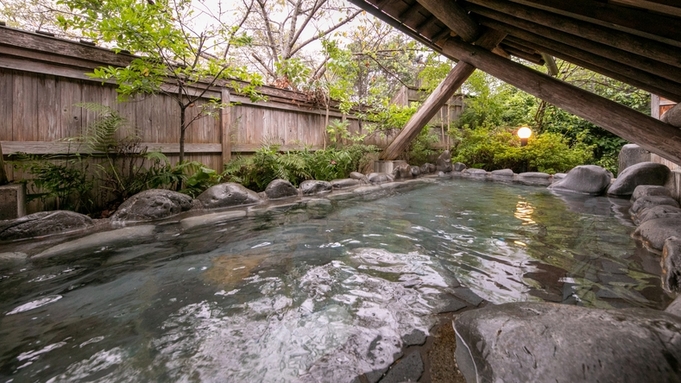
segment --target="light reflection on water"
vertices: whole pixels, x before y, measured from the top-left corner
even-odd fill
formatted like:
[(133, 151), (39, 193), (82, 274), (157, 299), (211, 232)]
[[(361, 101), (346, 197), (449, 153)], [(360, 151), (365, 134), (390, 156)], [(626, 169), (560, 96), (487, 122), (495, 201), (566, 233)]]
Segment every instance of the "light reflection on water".
[(632, 227), (622, 224), (606, 198), (556, 197), (544, 189), (458, 180), (369, 201), (344, 201), (325, 219), (308, 220), (300, 210), (223, 224), (208, 232), (204, 227), (178, 236), (170, 229), (157, 241), (73, 256), (67, 263), (49, 259), (29, 266), (0, 269), (0, 378), (21, 381), (164, 381), (277, 382), (352, 381), (358, 374), (387, 367), (401, 351), (402, 337), (417, 329), (426, 333), (434, 322), (433, 315), (454, 294), (459, 283), (491, 303), (544, 300), (600, 307), (636, 306), (662, 308), (669, 300), (660, 290), (658, 261), (629, 238)]

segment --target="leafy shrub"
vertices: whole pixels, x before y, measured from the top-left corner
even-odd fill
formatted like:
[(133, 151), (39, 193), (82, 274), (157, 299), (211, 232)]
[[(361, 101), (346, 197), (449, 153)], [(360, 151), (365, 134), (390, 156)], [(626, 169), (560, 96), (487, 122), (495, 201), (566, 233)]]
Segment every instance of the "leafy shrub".
[(529, 139), (527, 146), (521, 147), (519, 138), (509, 129), (499, 128), (495, 129), (487, 128), (470, 129), (465, 128), (459, 132), (457, 139), (459, 140), (453, 154), (453, 161), (463, 162), (471, 167), (482, 168), (489, 171), (499, 169), (509, 168), (515, 172), (530, 171), (538, 171), (550, 173), (562, 172), (592, 160), (592, 148), (580, 142), (570, 147), (564, 137), (556, 133), (543, 133)]
[(223, 181), (240, 183), (250, 189), (257, 191), (263, 191), (271, 181), (278, 178), (287, 180), (295, 186), (299, 185), (302, 181), (312, 179), (328, 181), (348, 177), (350, 172), (359, 170), (364, 164), (365, 156), (376, 151), (373, 146), (353, 145), (343, 149), (329, 148), (313, 152), (308, 150), (292, 151), (281, 153), (276, 145), (264, 145), (251, 157), (238, 157), (227, 164), (221, 176)]

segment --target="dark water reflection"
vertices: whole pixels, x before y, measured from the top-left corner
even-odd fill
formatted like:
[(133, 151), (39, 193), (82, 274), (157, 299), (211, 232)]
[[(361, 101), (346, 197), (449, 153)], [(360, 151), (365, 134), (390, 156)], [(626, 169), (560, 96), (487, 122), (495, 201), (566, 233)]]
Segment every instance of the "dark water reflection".
[(428, 331), (445, 295), (450, 295), (459, 283), (489, 302), (550, 301), (597, 307), (637, 307), (664, 308), (669, 301), (660, 288), (658, 259), (638, 246), (629, 236), (633, 228), (625, 218), (626, 202), (572, 195), (555, 196), (545, 189), (457, 180), (372, 200), (339, 202), (328, 218), (309, 220), (302, 209), (264, 214), (241, 221), (181, 233), (171, 225), (158, 228), (157, 241), (131, 244), (121, 248), (104, 248), (93, 254), (73, 254), (67, 261), (52, 259), (0, 269), (0, 378), (4, 381), (214, 381), (227, 382), (350, 381), (358, 374), (388, 366), (400, 350), (402, 337), (414, 330)]

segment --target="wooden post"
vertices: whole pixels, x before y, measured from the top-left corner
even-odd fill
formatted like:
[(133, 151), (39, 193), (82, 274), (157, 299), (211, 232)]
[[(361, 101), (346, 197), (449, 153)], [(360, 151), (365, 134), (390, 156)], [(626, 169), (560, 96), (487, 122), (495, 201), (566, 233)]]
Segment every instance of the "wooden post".
[[(472, 65), (460, 61), (450, 72), (447, 76), (429, 96), (424, 103), (419, 109), (411, 118), (397, 136), (383, 152), (381, 158), (384, 160), (394, 160), (406, 149), (411, 141), (420, 133), (423, 128), (436, 114), (453, 95), (465, 80), (477, 69)], [(505, 34), (494, 30), (489, 30), (475, 43), (486, 49), (490, 49), (497, 45), (505, 36)]]
[(525, 91), (573, 114), (583, 118), (619, 136), (669, 160), (681, 163), (681, 130), (615, 102), (581, 89), (509, 60), (495, 55), (482, 48), (466, 43), (458, 39), (450, 39), (443, 45), (443, 53), (450, 58), (455, 58), (475, 66), (493, 76)]
[(4, 161), (2, 149), (2, 145), (0, 143), (0, 185), (4, 185), (8, 183), (6, 172), (4, 168)]
[(221, 93), (221, 101), (223, 105), (220, 117), (222, 153), (222, 160), (223, 168), (231, 159), (231, 137), (230, 133), (231, 123), (231, 115), (230, 96), (229, 90), (225, 88), (222, 88)]

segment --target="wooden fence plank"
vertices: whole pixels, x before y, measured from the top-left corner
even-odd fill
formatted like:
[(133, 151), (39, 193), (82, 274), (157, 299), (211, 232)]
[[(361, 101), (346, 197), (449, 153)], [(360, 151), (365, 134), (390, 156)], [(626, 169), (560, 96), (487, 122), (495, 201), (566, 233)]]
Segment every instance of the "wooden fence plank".
[(4, 100), (0, 104), (0, 140), (11, 140), (13, 136), (13, 102), (8, 101), (14, 99), (14, 73), (10, 71), (0, 71), (0, 100)]
[(223, 89), (221, 95), (221, 103), (224, 105), (220, 112), (220, 125), (222, 152), (221, 170), (231, 159), (231, 153), (232, 149), (231, 144), (231, 111), (232, 109), (230, 105), (230, 93), (228, 89)]
[(37, 92), (37, 80), (36, 76), (31, 75), (29, 76), (14, 76), (14, 87), (13, 106), (12, 122), (13, 128), (13, 135), (12, 139), (18, 141), (34, 141), (38, 139), (38, 114), (36, 102)]
[(37, 140), (44, 141), (50, 141), (59, 139), (64, 137), (59, 116), (59, 112), (61, 108), (60, 89), (60, 81), (53, 76), (43, 75), (38, 77), (38, 86), (40, 90), (37, 95), (38, 121), (38, 133)]

